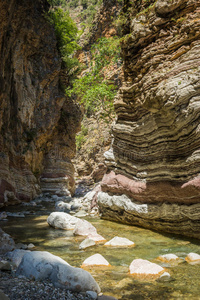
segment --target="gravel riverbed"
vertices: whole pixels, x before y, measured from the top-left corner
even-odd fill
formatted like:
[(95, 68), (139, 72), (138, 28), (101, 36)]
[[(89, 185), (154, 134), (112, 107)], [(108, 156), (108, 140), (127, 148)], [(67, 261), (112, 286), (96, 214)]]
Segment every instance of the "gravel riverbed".
[[(72, 293), (71, 291), (62, 289), (56, 288), (54, 286), (51, 282), (47, 281), (42, 282), (30, 280), (26, 278), (22, 277), (16, 277), (14, 273), (0, 271), (0, 288), (7, 297), (11, 300), (51, 300), (57, 299), (62, 300), (81, 300), (83, 299), (88, 300), (92, 300), (91, 296), (90, 296), (85, 293)], [(0, 300), (4, 300), (4, 296), (0, 294)]]

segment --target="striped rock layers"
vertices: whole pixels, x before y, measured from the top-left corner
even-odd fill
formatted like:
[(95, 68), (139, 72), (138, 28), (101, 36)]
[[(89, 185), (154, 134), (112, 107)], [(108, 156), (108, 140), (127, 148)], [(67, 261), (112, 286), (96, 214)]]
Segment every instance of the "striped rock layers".
[[(111, 150), (105, 154), (107, 163), (112, 172), (104, 177), (102, 184), (103, 193), (99, 195), (99, 203), (103, 217), (146, 227), (185, 235), (200, 238), (200, 98), (200, 1), (188, 0), (179, 1), (171, 0), (149, 1), (151, 5), (139, 9), (136, 2), (133, 6), (126, 0), (126, 6), (129, 11), (128, 18), (125, 29), (127, 33), (122, 41), (122, 50), (124, 58), (124, 82), (115, 101), (117, 120), (113, 127), (114, 140)], [(142, 210), (138, 207), (142, 205), (146, 206)], [(126, 201), (118, 196), (127, 197)]]
[(0, 63), (0, 206), (16, 203), (21, 200), (29, 201), (42, 191), (47, 192), (67, 193), (68, 188), (72, 193), (74, 189), (73, 168), (71, 161), (75, 151), (75, 135), (78, 128), (81, 116), (78, 108), (70, 99), (66, 99), (61, 87), (66, 78), (61, 67), (61, 60), (57, 48), (54, 30), (45, 17), (45, 13), (49, 8), (46, 0), (29, 1), (3, 0), (0, 4), (0, 52), (1, 56)]

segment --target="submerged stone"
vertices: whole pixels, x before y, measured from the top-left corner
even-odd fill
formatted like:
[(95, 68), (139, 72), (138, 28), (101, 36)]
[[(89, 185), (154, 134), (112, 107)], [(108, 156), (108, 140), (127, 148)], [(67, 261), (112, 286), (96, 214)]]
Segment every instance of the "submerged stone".
[(79, 248), (80, 250), (85, 249), (92, 246), (96, 245), (95, 241), (89, 238), (86, 238), (84, 241), (83, 240), (79, 246)]
[(115, 237), (109, 241), (105, 243), (105, 246), (118, 247), (134, 247), (135, 245), (135, 243), (126, 238), (115, 236), (117, 237)]

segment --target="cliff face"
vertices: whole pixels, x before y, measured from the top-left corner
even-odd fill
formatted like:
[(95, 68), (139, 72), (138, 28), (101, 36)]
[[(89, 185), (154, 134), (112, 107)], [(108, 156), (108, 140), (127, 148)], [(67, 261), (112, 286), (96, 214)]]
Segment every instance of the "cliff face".
[(4, 0), (0, 2), (0, 52), (1, 56), (0, 65), (0, 179), (0, 205), (16, 203), (20, 200), (29, 201), (42, 191), (47, 192), (54, 192), (65, 194), (67, 187), (72, 193), (74, 189), (73, 168), (71, 160), (75, 153), (75, 134), (79, 126), (81, 116), (78, 108), (71, 100), (66, 99), (61, 88), (63, 79), (61, 67), (61, 60), (56, 45), (56, 40), (53, 29), (43, 15), (48, 9), (48, 3), (44, 0), (32, 1)]
[[(139, 11), (142, 1), (136, 1), (134, 7), (126, 0), (126, 5), (131, 13), (125, 29), (127, 33), (122, 44), (122, 48), (124, 59), (124, 83), (118, 94), (115, 105), (118, 118), (113, 128), (114, 139), (112, 150), (105, 154), (108, 165), (113, 171), (105, 176), (102, 185), (102, 191), (110, 194), (99, 194), (99, 203), (104, 217), (132, 224), (141, 225), (146, 227), (200, 238), (200, 129), (200, 13), (200, 1), (188, 0), (181, 1), (167, 0), (150, 1), (151, 5)], [(114, 194), (125, 195), (129, 200), (118, 199)]]

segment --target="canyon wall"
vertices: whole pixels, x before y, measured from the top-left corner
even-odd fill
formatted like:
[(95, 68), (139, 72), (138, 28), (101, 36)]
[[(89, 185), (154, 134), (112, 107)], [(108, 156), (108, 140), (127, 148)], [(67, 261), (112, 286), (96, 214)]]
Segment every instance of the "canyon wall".
[(81, 116), (79, 108), (72, 100), (65, 97), (63, 89), (63, 85), (66, 80), (64, 71), (61, 67), (62, 62), (57, 47), (57, 43), (53, 28), (48, 22), (45, 16), (49, 8), (46, 0), (33, 1), (29, 0), (2, 0), (0, 4), (0, 56), (0, 131), (0, 206), (17, 203), (22, 200), (29, 201), (41, 192), (51, 192), (63, 195), (74, 191), (75, 185), (73, 177), (74, 170), (71, 161), (75, 153), (75, 135), (79, 128)]
[(124, 81), (115, 102), (115, 109), (118, 116), (113, 128), (114, 139), (111, 150), (105, 153), (106, 162), (111, 172), (105, 175), (102, 184), (102, 191), (99, 195), (99, 204), (103, 218), (114, 220), (135, 225), (140, 225), (148, 228), (200, 238), (200, 97), (200, 1), (188, 0), (159, 0), (146, 2), (146, 6), (142, 6), (143, 1), (125, 1), (124, 12), (128, 17), (124, 27), (125, 35), (122, 42), (122, 53), (124, 60)]

